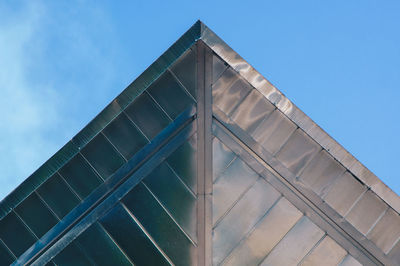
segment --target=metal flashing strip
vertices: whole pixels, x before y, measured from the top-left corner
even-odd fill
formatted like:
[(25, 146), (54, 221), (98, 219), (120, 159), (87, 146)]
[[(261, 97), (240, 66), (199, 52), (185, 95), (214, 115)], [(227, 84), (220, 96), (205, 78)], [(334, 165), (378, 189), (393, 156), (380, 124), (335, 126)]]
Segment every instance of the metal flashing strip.
[(147, 145), (116, 172), (113, 176), (106, 180), (106, 182), (99, 186), (93, 193), (74, 209), (49, 231), (40, 239), (20, 256), (14, 263), (17, 264), (21, 263), (24, 264), (30, 261), (41, 254), (52, 245), (60, 239), (66, 234), (91, 212), (97, 206), (114, 191), (120, 186), (126, 182), (126, 179), (134, 173), (156, 154), (160, 150), (165, 148), (162, 147), (169, 145), (169, 141), (177, 136), (177, 134), (181, 135), (184, 133), (177, 133), (183, 130), (184, 127), (193, 122), (196, 116), (195, 109), (193, 106), (186, 110), (172, 123), (157, 136), (152, 142)]
[(197, 63), (196, 61), (197, 69), (197, 106), (198, 113), (197, 124), (198, 128), (199, 128), (197, 136), (197, 150), (198, 154), (197, 159), (197, 196), (198, 200), (197, 211), (197, 223), (198, 245), (198, 265), (205, 265), (205, 199), (204, 195), (205, 189), (205, 165), (204, 161), (205, 153), (204, 145), (205, 139), (205, 133), (203, 129), (204, 127), (205, 115), (204, 96), (205, 98), (204, 87), (205, 87), (204, 82), (205, 63), (204, 56), (205, 51), (204, 46), (201, 42), (198, 42), (196, 46), (197, 54)]
[(198, 164), (197, 175), (198, 189), (197, 193), (198, 197), (198, 213), (197, 226), (199, 243), (198, 260), (198, 265), (207, 265), (211, 264), (212, 258), (212, 241), (211, 237), (212, 233), (212, 212), (211, 208), (212, 192), (212, 138), (211, 134), (212, 116), (212, 98), (211, 93), (212, 61), (212, 53), (209, 49), (202, 41), (197, 41), (197, 73), (198, 117), (197, 121), (198, 125)]
[(201, 40), (229, 65), (255, 88), (260, 92), (284, 114), (304, 131), (347, 169), (365, 184), (382, 199), (394, 209), (398, 213), (400, 213), (400, 197), (394, 192), (360, 162), (355, 158), (305, 114), (296, 106), (282, 93), (248, 63), (205, 25), (201, 35)]
[(343, 221), (340, 225), (340, 218), (332, 219), (333, 214), (332, 210), (328, 214), (326, 210), (328, 206), (321, 206), (308, 198), (309, 195), (305, 194), (303, 190), (299, 190), (297, 185), (292, 183), (294, 178), (289, 171), (279, 164), (271, 155), (268, 158), (268, 152), (264, 150), (262, 154), (258, 153), (254, 146), (249, 141), (249, 139), (243, 139), (243, 135), (237, 136), (237, 131), (228, 126), (225, 122), (216, 116), (215, 119), (214, 134), (218, 139), (251, 167), (256, 172), (264, 178), (287, 199), (307, 216), (315, 223), (324, 230), (336, 241), (345, 248), (346, 248), (351, 255), (356, 258), (365, 265), (393, 265), (393, 263), (378, 249), (371, 244), (367, 245), (365, 239), (353, 228), (352, 234), (348, 233), (350, 226), (347, 222), (347, 228), (343, 229)]

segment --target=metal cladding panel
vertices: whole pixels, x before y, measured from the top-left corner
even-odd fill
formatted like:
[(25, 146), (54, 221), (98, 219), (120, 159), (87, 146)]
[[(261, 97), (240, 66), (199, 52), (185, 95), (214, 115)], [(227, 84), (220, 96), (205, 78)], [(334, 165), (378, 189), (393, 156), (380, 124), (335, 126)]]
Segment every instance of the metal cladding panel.
[[(108, 214), (101, 218), (100, 222), (102, 225), (113, 238), (114, 240), (133, 262), (139, 265), (143, 265), (147, 263), (162, 265), (169, 265), (167, 260), (160, 251), (153, 243), (141, 226), (129, 213), (125, 208), (120, 205), (116, 205)], [(132, 243), (140, 243), (140, 245), (132, 245)], [(122, 227), (125, 230), (121, 230)]]
[(196, 176), (197, 162), (197, 135), (195, 135), (183, 144), (173, 153), (167, 159), (169, 166), (173, 169), (177, 176), (179, 176), (183, 183), (187, 188), (188, 186), (188, 191), (194, 194), (197, 192), (197, 180)]
[(0, 264), (65, 265), (352, 265), (400, 265), (400, 199), (320, 128), (201, 22), (197, 23), (187, 32), (64, 147), (4, 200), (0, 203)]
[(146, 91), (140, 95), (127, 107), (125, 111), (128, 116), (131, 120), (143, 133), (148, 139), (152, 139), (156, 136), (169, 124), (171, 120), (167, 115), (151, 97)]
[(81, 199), (85, 199), (94, 189), (102, 183), (102, 179), (96, 172), (89, 164), (82, 155), (78, 154), (74, 157), (65, 165), (58, 171), (59, 173), (70, 186), (72, 190), (76, 192), (76, 193)]
[(295, 175), (300, 175), (301, 171), (304, 169), (317, 153), (321, 149), (318, 144), (313, 141), (310, 137), (305, 134), (302, 130), (298, 129), (292, 135), (277, 154), (277, 159), (288, 169)]
[(8, 265), (12, 263), (15, 259), (15, 258), (11, 252), (3, 243), (4, 242), (0, 242), (0, 260), (4, 265)]
[(117, 149), (124, 158), (126, 160), (130, 158), (135, 154), (149, 142), (144, 135), (136, 125), (130, 120), (128, 116), (122, 113), (112, 121), (104, 130), (104, 134), (106, 138), (110, 140), (110, 141)]
[(324, 232), (320, 228), (310, 221), (307, 217), (302, 217), (296, 224), (285, 236), (274, 248), (267, 256), (260, 265), (295, 265), (299, 264), (302, 260), (322, 238), (324, 236)]
[(22, 220), (14, 213), (16, 212), (11, 212), (5, 217), (0, 221), (0, 237), (2, 241), (13, 256), (16, 257), (20, 256), (27, 249), (37, 240), (32, 231), (27, 228)]
[(365, 235), (367, 235), (369, 231), (373, 228), (380, 219), (386, 210), (388, 208), (386, 204), (373, 193), (370, 191), (368, 191), (362, 195), (362, 196), (357, 202), (346, 216), (346, 219), (356, 228)]
[(144, 184), (152, 194), (156, 195), (158, 201), (162, 204), (165, 209), (175, 220), (190, 237), (195, 242), (197, 238), (196, 231), (196, 195), (187, 186), (183, 181), (175, 172), (167, 162), (164, 162), (157, 167), (150, 175), (143, 180)]
[(253, 229), (246, 235), (232, 251), (223, 263), (226, 265), (258, 265), (266, 256), (289, 231), (302, 216), (302, 213), (287, 200), (284, 198), (280, 198), (278, 202), (268, 211), (264, 215), (255, 225)]
[(388, 209), (382, 217), (368, 234), (368, 237), (380, 248), (387, 254), (393, 247), (398, 241), (400, 237), (400, 216), (392, 209)]
[(98, 223), (91, 225), (91, 226), (75, 240), (78, 245), (83, 252), (89, 257), (92, 262), (99, 265), (111, 265), (116, 262), (120, 265), (130, 265), (132, 264), (128, 257), (125, 255), (116, 243), (103, 227)]
[(236, 157), (235, 153), (231, 151), (228, 147), (221, 142), (218, 138), (214, 137), (213, 140), (213, 181), (215, 182), (216, 178), (222, 175), (225, 170), (233, 161)]
[(325, 151), (323, 150), (319, 153), (315, 157), (304, 170), (299, 179), (303, 182), (315, 192), (319, 195), (325, 195), (330, 186), (340, 175), (344, 173), (345, 168), (336, 161)]
[[(194, 242), (184, 230), (172, 214), (170, 214), (163, 204), (159, 200), (157, 196), (152, 193), (152, 191), (143, 184), (139, 184), (122, 200), (126, 207), (138, 221), (157, 246), (166, 254), (165, 256), (176, 265), (190, 265), (194, 263), (196, 259), (196, 248)], [(180, 200), (182, 199), (171, 190), (169, 196), (176, 200)], [(197, 217), (184, 217), (190, 220)], [(190, 211), (195, 211), (195, 204)], [(125, 231), (122, 227), (120, 230)], [(134, 257), (132, 260), (135, 261)]]
[(337, 178), (332, 185), (329, 191), (323, 199), (342, 216), (344, 217), (346, 214), (360, 197), (368, 188), (361, 183), (349, 172), (345, 172), (341, 177)]
[[(276, 154), (296, 129), (296, 125), (287, 118), (279, 110), (275, 110), (268, 116), (266, 116), (259, 126), (255, 130), (252, 134), (249, 132), (252, 136), (258, 142), (268, 151), (272, 154)], [(244, 127), (244, 129), (248, 132)]]
[(54, 258), (53, 262), (57, 265), (65, 266), (70, 265), (90, 265), (94, 263), (83, 253), (83, 251), (74, 243), (68, 246), (64, 249)]
[(169, 71), (167, 71), (159, 77), (147, 90), (147, 91), (151, 98), (155, 100), (158, 105), (165, 111), (169, 118), (174, 119), (187, 107), (187, 105), (194, 101), (190, 96), (189, 92), (183, 87), (179, 83), (172, 73)]
[[(236, 200), (234, 205), (230, 206), (230, 210), (226, 212), (224, 216), (213, 229), (213, 263), (216, 265), (221, 263), (232, 251), (238, 244), (242, 238), (246, 236), (271, 207), (279, 198), (280, 194), (269, 184), (263, 178), (258, 178), (258, 180), (242, 195)], [(215, 205), (213, 201), (213, 208)]]
[(238, 124), (242, 128), (251, 134), (253, 133), (258, 126), (267, 118), (270, 113), (274, 111), (275, 107), (259, 92), (253, 89), (246, 97), (240, 105), (235, 110), (232, 115), (232, 120)]
[(344, 249), (328, 236), (326, 236), (303, 260), (300, 264), (305, 266), (318, 265), (337, 265), (343, 260), (347, 253)]
[[(49, 179), (44, 183), (37, 189), (37, 193), (56, 216), (61, 219), (66, 215), (76, 206), (80, 203), (80, 200), (76, 193), (72, 190), (66, 181), (57, 173)], [(27, 200), (26, 198), (20, 205), (24, 204)]]
[(21, 204), (14, 210), (22, 219), (26, 224), (28, 224), (33, 233), (39, 238), (42, 236), (58, 222), (58, 221), (54, 214), (49, 210), (36, 193), (33, 193)]
[(215, 225), (226, 213), (241, 196), (257, 181), (258, 175), (253, 171), (240, 159), (236, 158), (219, 177), (216, 177), (213, 186), (213, 225)]

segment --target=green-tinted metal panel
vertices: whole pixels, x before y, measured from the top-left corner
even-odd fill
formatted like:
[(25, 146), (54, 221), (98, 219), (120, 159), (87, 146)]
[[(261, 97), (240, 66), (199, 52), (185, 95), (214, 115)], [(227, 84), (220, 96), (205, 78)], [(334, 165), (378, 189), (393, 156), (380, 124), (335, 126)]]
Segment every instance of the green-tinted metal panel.
[(145, 137), (136, 127), (123, 112), (118, 117), (111, 122), (104, 130), (104, 134), (118, 150), (127, 160), (131, 158), (135, 153), (148, 143)]
[(166, 112), (174, 120), (184, 109), (190, 105), (193, 101), (189, 96), (185, 90), (181, 87), (177, 81), (170, 72), (165, 72), (158, 80), (154, 82), (148, 90), (149, 93), (155, 100)]
[(80, 151), (88, 161), (97, 171), (103, 179), (107, 179), (111, 175), (120, 167), (124, 164), (124, 160), (121, 156), (115, 149), (112, 145), (102, 134), (98, 134), (85, 148)]
[(197, 152), (196, 154), (197, 146), (197, 133), (181, 146), (167, 158), (167, 162), (173, 169), (177, 174), (193, 192), (197, 192), (197, 181), (196, 177), (197, 163)]
[[(129, 209), (132, 212), (147, 231), (164, 252), (168, 255), (174, 264), (179, 265), (190, 265), (194, 263), (195, 258), (195, 247), (171, 218), (162, 208), (155, 198), (151, 194), (143, 184), (139, 184), (128, 194), (124, 197), (123, 201)], [(176, 193), (170, 190), (171, 194)]]
[(193, 98), (196, 98), (196, 89), (196, 53), (191, 49), (190, 49), (175, 62), (171, 68), (172, 71), (183, 85), (187, 91), (191, 94)]
[(166, 162), (165, 162), (160, 165), (149, 175), (143, 181), (150, 190), (177, 222), (187, 234), (189, 234), (192, 240), (196, 238), (196, 197), (189, 190)]
[(99, 224), (95, 223), (90, 227), (82, 234), (78, 237), (76, 241), (78, 241), (82, 250), (90, 257), (93, 262), (99, 265), (114, 265), (118, 262), (118, 265), (133, 265), (113, 240)]
[(78, 147), (70, 141), (63, 147), (45, 163), (12, 192), (4, 199), (0, 202), (0, 219), (1, 219), (21, 202), (50, 177), (71, 158), (79, 151)]
[(21, 220), (14, 214), (16, 213), (11, 212), (5, 217), (0, 221), (0, 238), (7, 246), (16, 257), (20, 255), (35, 242), (36, 239), (34, 237), (28, 230)]
[(166, 114), (159, 107), (154, 101), (147, 93), (144, 93), (138, 97), (131, 105), (127, 107), (126, 112), (131, 119), (149, 139), (153, 139), (158, 133), (170, 123), (170, 120)]
[(71, 187), (79, 196), (79, 197), (83, 199), (87, 197), (101, 182), (102, 184), (102, 179), (96, 174), (94, 170), (85, 160), (80, 154), (78, 154), (73, 158), (63, 167), (58, 171), (61, 175)]
[(58, 173), (51, 178), (38, 189), (37, 192), (50, 207), (52, 210), (60, 219), (70, 212), (74, 207), (78, 205), (80, 201), (75, 195), (69, 188), (68, 186)]
[(14, 258), (13, 256), (4, 244), (0, 241), (0, 265), (7, 265), (11, 264), (14, 260)]
[(135, 265), (170, 265), (167, 261), (157, 249), (151, 241), (142, 230), (140, 227), (124, 209), (121, 205), (117, 205), (106, 215), (100, 220), (101, 223), (108, 232), (129, 257)]
[(57, 265), (64, 266), (68, 266), (73, 265), (80, 266), (93, 265), (93, 261), (92, 263), (88, 258), (82, 251), (75, 243), (72, 243), (61, 251), (53, 260), (56, 264)]
[(35, 235), (39, 238), (43, 235), (58, 222), (56, 218), (42, 201), (36, 193), (32, 193), (29, 197), (25, 199), (22, 203), (18, 205), (15, 211), (22, 219), (25, 223), (31, 229)]

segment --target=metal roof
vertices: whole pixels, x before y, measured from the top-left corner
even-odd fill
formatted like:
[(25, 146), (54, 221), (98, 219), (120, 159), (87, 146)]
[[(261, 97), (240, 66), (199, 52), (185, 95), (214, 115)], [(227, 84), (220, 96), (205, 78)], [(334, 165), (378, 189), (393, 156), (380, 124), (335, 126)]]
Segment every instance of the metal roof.
[(199, 20), (173, 45), (66, 145), (0, 203), (0, 264), (67, 264), (208, 265), (214, 264), (239, 265), (396, 265), (400, 264), (400, 198), (309, 118)]

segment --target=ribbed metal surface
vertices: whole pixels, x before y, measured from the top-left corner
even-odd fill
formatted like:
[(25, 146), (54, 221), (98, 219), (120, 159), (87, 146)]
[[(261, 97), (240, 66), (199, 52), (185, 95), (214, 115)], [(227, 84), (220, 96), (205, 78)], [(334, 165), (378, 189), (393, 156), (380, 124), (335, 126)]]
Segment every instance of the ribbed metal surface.
[(197, 23), (70, 142), (1, 203), (0, 238), (0, 264), (67, 265), (351, 265), (400, 265), (400, 218), (397, 203), (399, 199), (389, 192), (343, 149), (201, 22)]

